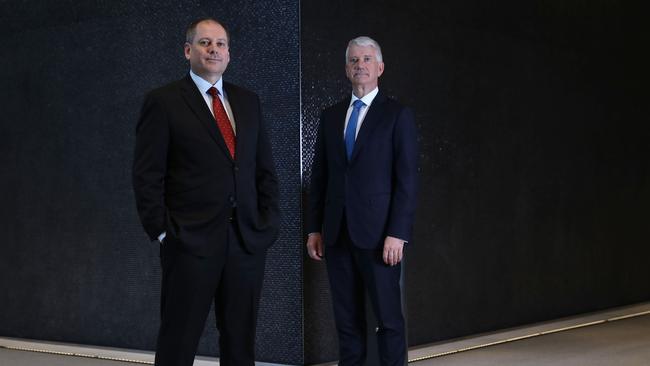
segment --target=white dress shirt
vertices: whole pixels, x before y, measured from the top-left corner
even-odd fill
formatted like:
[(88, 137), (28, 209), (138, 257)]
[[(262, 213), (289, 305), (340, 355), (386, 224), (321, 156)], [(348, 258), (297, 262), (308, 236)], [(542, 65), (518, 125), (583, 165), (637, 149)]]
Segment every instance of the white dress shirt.
[(345, 138), (345, 131), (347, 127), (349, 120), (351, 114), (353, 109), (353, 104), (356, 100), (360, 99), (366, 106), (361, 107), (355, 133), (355, 140), (358, 135), (360, 129), (366, 114), (371, 104), (377, 95), (379, 90), (377, 86), (376, 88), (361, 98), (356, 97), (353, 92), (348, 109), (346, 114), (344, 127), (343, 132), (343, 138)]
[(235, 134), (236, 136), (236, 126), (233, 114), (226, 94), (223, 88), (223, 78), (219, 78), (219, 80), (214, 84), (210, 83), (194, 73), (190, 69), (190, 75), (211, 112), (214, 115), (212, 100), (212, 96), (207, 92), (211, 87), (215, 87), (219, 91), (219, 96), (225, 109)]

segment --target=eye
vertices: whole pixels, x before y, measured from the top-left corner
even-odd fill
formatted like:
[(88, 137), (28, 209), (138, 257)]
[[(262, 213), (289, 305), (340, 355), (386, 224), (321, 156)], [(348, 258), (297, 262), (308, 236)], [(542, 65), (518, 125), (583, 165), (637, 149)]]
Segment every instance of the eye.
[(371, 57), (367, 56), (365, 57), (364, 58), (364, 62), (370, 62), (372, 60)]
[(207, 40), (203, 39), (198, 42), (200, 44), (198, 45), (204, 46), (204, 47), (209, 45), (211, 43)]
[(354, 64), (358, 62), (358, 58), (350, 58), (349, 61), (350, 64)]
[(220, 48), (225, 48), (227, 46), (225, 42), (220, 41), (215, 44)]

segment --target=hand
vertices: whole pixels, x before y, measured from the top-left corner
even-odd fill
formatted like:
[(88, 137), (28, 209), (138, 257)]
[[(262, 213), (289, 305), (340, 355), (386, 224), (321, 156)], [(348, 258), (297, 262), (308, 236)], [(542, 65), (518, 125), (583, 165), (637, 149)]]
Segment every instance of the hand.
[(320, 233), (311, 233), (308, 237), (307, 244), (306, 244), (309, 257), (320, 262), (323, 258), (323, 249), (322, 238)]
[(383, 258), (384, 262), (388, 265), (393, 266), (401, 262), (403, 255), (403, 251), (404, 241), (395, 237), (387, 236), (384, 242), (383, 253)]
[(166, 232), (167, 231), (163, 232), (158, 236), (158, 240), (161, 245), (163, 244), (166, 237)]

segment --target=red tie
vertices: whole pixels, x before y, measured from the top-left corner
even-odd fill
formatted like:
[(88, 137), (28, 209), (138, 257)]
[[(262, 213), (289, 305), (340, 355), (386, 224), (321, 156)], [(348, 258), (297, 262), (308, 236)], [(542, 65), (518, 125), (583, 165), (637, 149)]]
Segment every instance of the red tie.
[(208, 88), (208, 92), (212, 97), (213, 112), (219, 129), (231, 155), (234, 160), (235, 154), (235, 135), (233, 129), (223, 105), (218, 95), (219, 95), (218, 90), (214, 87)]

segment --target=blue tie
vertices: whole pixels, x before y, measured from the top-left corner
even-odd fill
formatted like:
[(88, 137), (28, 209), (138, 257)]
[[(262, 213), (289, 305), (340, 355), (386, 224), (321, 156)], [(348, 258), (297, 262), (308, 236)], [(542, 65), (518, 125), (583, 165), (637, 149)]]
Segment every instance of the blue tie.
[(358, 98), (353, 104), (353, 109), (350, 116), (345, 133), (344, 137), (346, 149), (348, 160), (350, 160), (354, 147), (355, 142), (357, 125), (360, 111), (361, 107), (366, 105)]

